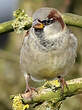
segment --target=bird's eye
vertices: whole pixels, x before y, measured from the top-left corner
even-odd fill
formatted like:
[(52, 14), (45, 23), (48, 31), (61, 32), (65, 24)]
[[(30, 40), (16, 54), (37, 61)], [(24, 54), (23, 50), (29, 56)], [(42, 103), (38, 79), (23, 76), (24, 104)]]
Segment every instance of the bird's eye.
[(52, 19), (48, 19), (47, 22), (48, 25), (53, 23), (55, 21)]
[(53, 23), (55, 21), (52, 19), (46, 19), (48, 20), (44, 20), (41, 22), (45, 25), (48, 25)]
[(46, 22), (47, 25), (51, 24), (51, 20), (49, 18)]
[(46, 20), (43, 20), (42, 22), (45, 26), (46, 24)]

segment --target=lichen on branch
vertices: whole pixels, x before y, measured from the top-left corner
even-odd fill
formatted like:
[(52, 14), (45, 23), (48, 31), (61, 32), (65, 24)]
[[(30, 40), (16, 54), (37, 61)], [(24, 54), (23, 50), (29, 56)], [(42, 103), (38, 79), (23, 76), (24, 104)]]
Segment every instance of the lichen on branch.
[(29, 108), (29, 105), (27, 104), (24, 105), (22, 101), (22, 97), (19, 95), (21, 94), (18, 95), (14, 97), (12, 106), (13, 110), (25, 110)]
[[(69, 89), (68, 90), (65, 86), (64, 89), (63, 93), (62, 94), (60, 83), (58, 80), (58, 79), (52, 81), (48, 81), (42, 86), (38, 88), (37, 89), (37, 93), (36, 91), (32, 91), (32, 94), (30, 98), (29, 95), (30, 93), (29, 92), (19, 95), (17, 95), (21, 97), (20, 99), (22, 103), (24, 106), (28, 105), (29, 109), (30, 110), (41, 110), (39, 109), (44, 110), (48, 110), (46, 109), (51, 110), (59, 110), (60, 106), (61, 108), (62, 102), (62, 101), (66, 99), (68, 97), (69, 97), (82, 93), (82, 78), (78, 78), (76, 79), (72, 79), (74, 80), (67, 81), (67, 84)], [(14, 100), (15, 96), (11, 99), (13, 99), (13, 104), (14, 102)], [(13, 106), (13, 108), (16, 108), (18, 106)], [(17, 105), (20, 106), (20, 103)], [(19, 109), (22, 110), (24, 109)], [(16, 109), (14, 109), (12, 109), (14, 110)]]
[(14, 11), (13, 15), (15, 18), (14, 22), (12, 24), (14, 30), (18, 33), (24, 32), (23, 31), (26, 25), (27, 26), (30, 24), (32, 24), (32, 18), (27, 15), (24, 11), (24, 10), (19, 9), (15, 11)]

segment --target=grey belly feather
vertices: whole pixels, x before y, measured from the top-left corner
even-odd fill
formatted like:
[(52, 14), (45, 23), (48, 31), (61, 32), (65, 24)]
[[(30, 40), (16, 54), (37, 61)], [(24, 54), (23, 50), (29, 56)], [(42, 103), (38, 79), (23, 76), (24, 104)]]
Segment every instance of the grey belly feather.
[(23, 72), (24, 72), (31, 74), (31, 76), (35, 79), (39, 80), (48, 79), (53, 79), (59, 75), (62, 75), (68, 73), (73, 64), (74, 64), (76, 55), (77, 41), (77, 40), (73, 34), (70, 34), (70, 37), (68, 39), (68, 46), (66, 48), (58, 50), (45, 51), (40, 49), (39, 48), (35, 42), (35, 39), (34, 39), (29, 36), (25, 37), (25, 38), (21, 51), (20, 58), (20, 62)]

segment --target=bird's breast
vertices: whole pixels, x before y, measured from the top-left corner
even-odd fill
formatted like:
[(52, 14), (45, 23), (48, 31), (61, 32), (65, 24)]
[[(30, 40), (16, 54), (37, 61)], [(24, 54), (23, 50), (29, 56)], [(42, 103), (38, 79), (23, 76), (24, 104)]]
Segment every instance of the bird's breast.
[(61, 44), (56, 44), (60, 46), (57, 46), (56, 50), (54, 49), (49, 50), (45, 51), (45, 49), (42, 49), (42, 46), (38, 44), (37, 40), (31, 36), (27, 38), (26, 39), (22, 47), (21, 52), (20, 60), (22, 68), (24, 71), (25, 72), (30, 73), (33, 78), (36, 79), (40, 80), (45, 79), (53, 79), (59, 75), (61, 75), (65, 73), (68, 73), (75, 60), (76, 51), (75, 46), (76, 45), (75, 43), (73, 47), (71, 44), (71, 41), (69, 44), (68, 39), (69, 38), (65, 39), (64, 38), (66, 38), (66, 36), (64, 37), (63, 38), (63, 43), (60, 39), (56, 42), (58, 43), (59, 40)]
[(70, 59), (69, 57), (69, 52), (66, 50), (58, 51), (60, 52), (50, 51), (46, 52), (38, 50), (38, 46), (37, 48), (36, 45), (31, 42), (31, 46), (27, 45), (29, 46), (26, 45), (24, 48), (23, 46), (23, 50), (21, 60), (22, 64), (21, 62), (23, 68), (26, 72), (32, 74), (30, 75), (36, 79), (40, 80), (45, 79), (53, 79), (59, 75), (64, 73), (66, 68), (67, 68), (69, 64), (68, 65), (68, 61), (72, 63), (72, 55)]

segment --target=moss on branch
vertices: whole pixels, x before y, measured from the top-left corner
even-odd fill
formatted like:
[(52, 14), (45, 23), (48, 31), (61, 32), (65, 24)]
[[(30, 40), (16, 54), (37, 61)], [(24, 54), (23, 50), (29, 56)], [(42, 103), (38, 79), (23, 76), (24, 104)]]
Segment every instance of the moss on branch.
[[(60, 106), (61, 108), (62, 101), (66, 99), (68, 97), (69, 97), (82, 93), (82, 78), (77, 78), (79, 79), (75, 79), (73, 80), (67, 81), (67, 83), (69, 90), (65, 87), (64, 86), (64, 90), (62, 94), (60, 84), (58, 81), (58, 80), (49, 81), (47, 82), (42, 86), (38, 88), (37, 89), (38, 92), (32, 91), (32, 95), (30, 98), (29, 95), (30, 93), (29, 92), (25, 94), (23, 94), (21, 95), (21, 99), (18, 101), (22, 100), (22, 101), (21, 105), (22, 103), (25, 107), (28, 103), (29, 107), (29, 110), (31, 109), (32, 110), (41, 110), (39, 109), (44, 110), (48, 110), (46, 109), (53, 110), (59, 110)], [(14, 107), (13, 105), (13, 110), (17, 110), (15, 105)], [(15, 97), (16, 99), (16, 96), (12, 98), (14, 100)], [(21, 109), (19, 110), (23, 110), (25, 109)], [(18, 98), (18, 95), (17, 96)], [(14, 104), (14, 101), (13, 102)], [(20, 107), (20, 104), (19, 105)]]
[[(6, 22), (0, 24), (0, 34), (5, 34), (3, 33), (11, 32), (15, 30), (17, 30), (17, 32), (19, 32), (24, 29), (25, 30), (27, 30), (31, 27), (32, 23), (32, 18), (30, 17), (26, 14), (25, 14), (24, 10), (21, 10), (19, 9), (15, 11), (13, 15), (15, 16), (15, 19), (10, 21)], [(80, 27), (82, 28), (82, 16), (77, 15), (69, 13), (68, 13), (61, 14), (62, 17), (65, 23), (69, 25)]]

